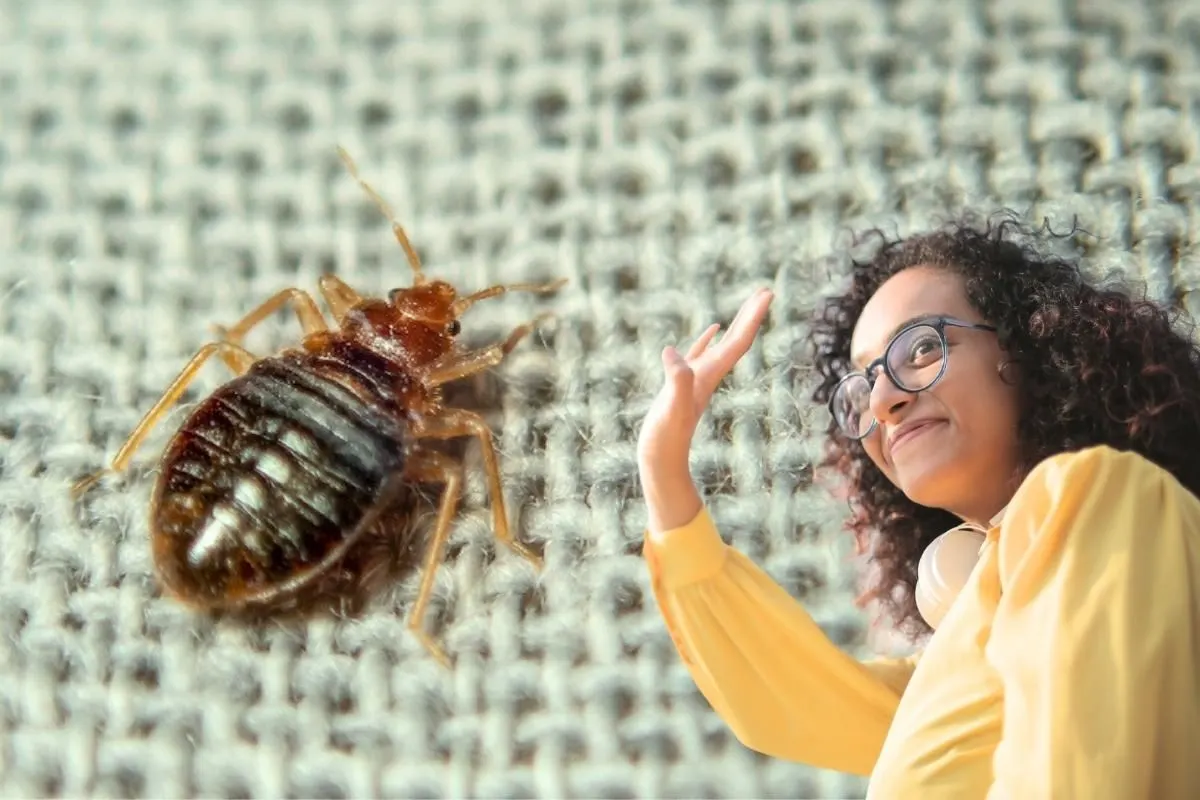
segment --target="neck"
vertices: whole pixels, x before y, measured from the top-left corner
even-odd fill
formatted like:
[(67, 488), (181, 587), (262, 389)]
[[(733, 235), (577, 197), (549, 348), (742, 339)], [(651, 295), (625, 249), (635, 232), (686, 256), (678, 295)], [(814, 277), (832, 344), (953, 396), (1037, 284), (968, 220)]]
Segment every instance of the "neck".
[(1022, 470), (1016, 470), (1006, 482), (994, 486), (993, 492), (979, 493), (972, 498), (972, 507), (959, 510), (949, 509), (967, 523), (986, 529), (998, 524), (1010, 502), (1023, 481), (1026, 473)]
[(954, 512), (956, 516), (960, 517), (964, 522), (983, 529), (987, 529), (1000, 523), (1012, 495), (1008, 493), (1000, 499), (985, 503), (980, 503), (975, 507), (963, 512)]
[(995, 514), (988, 517), (986, 521), (981, 521), (977, 523), (984, 528), (990, 528), (998, 525), (1002, 522), (1007, 506), (1000, 508)]

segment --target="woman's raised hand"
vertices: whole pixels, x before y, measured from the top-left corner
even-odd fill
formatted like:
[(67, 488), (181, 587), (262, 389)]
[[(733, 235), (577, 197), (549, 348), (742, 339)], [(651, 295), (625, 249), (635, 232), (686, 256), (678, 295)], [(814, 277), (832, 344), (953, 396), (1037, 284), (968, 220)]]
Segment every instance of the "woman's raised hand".
[(638, 440), (639, 474), (650, 512), (650, 530), (659, 532), (687, 523), (699, 510), (700, 499), (688, 472), (688, 455), (696, 427), (718, 385), (748, 350), (761, 325), (773, 296), (769, 289), (759, 289), (744, 302), (727, 331), (716, 344), (712, 344), (720, 326), (715, 324), (704, 331), (683, 357), (670, 345), (662, 353), (665, 377), (664, 384), (643, 421)]

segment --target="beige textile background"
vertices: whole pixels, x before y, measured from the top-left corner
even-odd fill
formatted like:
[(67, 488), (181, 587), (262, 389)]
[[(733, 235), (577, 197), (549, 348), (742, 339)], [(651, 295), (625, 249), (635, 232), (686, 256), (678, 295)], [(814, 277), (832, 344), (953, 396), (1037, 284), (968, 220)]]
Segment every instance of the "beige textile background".
[[(820, 413), (804, 406), (805, 364), (792, 351), (817, 294), (837, 277), (845, 231), (876, 223), (911, 232), (961, 204), (1012, 208), (1063, 227), (1077, 214), (1093, 264), (1138, 276), (1155, 297), (1185, 300), (1197, 281), (1195, 197), (1200, 187), (1200, 6), (1196, 2), (855, 0), (683, 2), (640, 0), (365, 2), (0, 1), (0, 788), (6, 796), (275, 797), (861, 797), (861, 780), (760, 757), (741, 747), (703, 702), (674, 653), (650, 595), (639, 543), (644, 517), (634, 462), (637, 425), (659, 383), (659, 350), (730, 316), (755, 285), (773, 285), (779, 297), (755, 348), (727, 381), (698, 437), (694, 465), (724, 534), (801, 600), (841, 646), (869, 652), (838, 503), (808, 486)], [(325, 270), (378, 294), (412, 277), (384, 222), (335, 157), (341, 143), (405, 223), (431, 274), (471, 290), (499, 281), (570, 279), (553, 299), (513, 295), (474, 308), (464, 322), (469, 342), (493, 341), (542, 309), (558, 316), (466, 397), (496, 425), (512, 519), (522, 539), (546, 554), (542, 575), (493, 542), (476, 446), (466, 446), (469, 486), (449, 561), (437, 574), (435, 614), (457, 670), (445, 674), (403, 627), (419, 574), (386, 579), (362, 615), (243, 623), (197, 615), (159, 597), (152, 580), (146, 509), (156, 456), (186, 403), (153, 436), (125, 480), (103, 484), (77, 509), (66, 496), (71, 480), (114, 455), (123, 438), (216, 324), (228, 324), (283, 286), (311, 289)], [(264, 351), (292, 340), (299, 326), (281, 314), (250, 341)], [(187, 398), (189, 405), (226, 376), (215, 363)]]

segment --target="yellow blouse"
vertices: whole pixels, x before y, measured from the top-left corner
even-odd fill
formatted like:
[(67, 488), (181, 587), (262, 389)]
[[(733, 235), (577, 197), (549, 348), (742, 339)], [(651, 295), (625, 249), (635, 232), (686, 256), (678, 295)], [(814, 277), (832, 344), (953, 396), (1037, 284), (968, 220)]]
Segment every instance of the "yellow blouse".
[(839, 650), (792, 597), (740, 553), (723, 544), (706, 509), (686, 526), (646, 538), (645, 552), (658, 604), (676, 647), (699, 689), (743, 744), (763, 754), (870, 777), (868, 798), (974, 798), (1126, 800), (1200, 798), (1200, 502), (1167, 473), (1136, 454), (1099, 447), (1047, 459), (1030, 473), (1008, 506), (1001, 524), (991, 527), (970, 579), (919, 657), (861, 662)]

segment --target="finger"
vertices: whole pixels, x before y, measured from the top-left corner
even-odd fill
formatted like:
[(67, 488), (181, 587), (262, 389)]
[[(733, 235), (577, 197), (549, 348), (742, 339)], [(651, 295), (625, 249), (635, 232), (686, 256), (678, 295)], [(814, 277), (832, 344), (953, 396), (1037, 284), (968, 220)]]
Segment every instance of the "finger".
[(728, 370), (748, 349), (764, 319), (773, 296), (769, 290), (764, 289), (757, 292), (745, 301), (728, 329), (717, 344), (708, 351), (710, 359), (723, 365), (723, 369)]
[(654, 452), (664, 455), (681, 450), (686, 454), (697, 420), (694, 408), (694, 376), (691, 368), (675, 348), (667, 346), (662, 352), (662, 359), (666, 376), (664, 387), (656, 398), (639, 435), (639, 448), (647, 452)]
[(764, 319), (773, 296), (769, 290), (763, 289), (753, 295), (744, 303), (734, 321), (719, 343), (707, 351), (705, 359), (695, 367), (697, 393), (710, 394), (748, 350)]
[(765, 287), (760, 287), (748, 296), (739, 307), (737, 312), (729, 327), (730, 330), (744, 324), (748, 314), (753, 313), (753, 309), (763, 301), (766, 296), (770, 295), (770, 290)]
[[(730, 327), (730, 332), (736, 336), (743, 336), (748, 333), (753, 334), (760, 325), (773, 298), (773, 294), (768, 288), (761, 288), (744, 301)], [(729, 338), (728, 333), (722, 340)]]
[(662, 359), (667, 380), (676, 390), (683, 389), (690, 390), (693, 377), (692, 369), (674, 347), (668, 346), (662, 351)]
[(690, 408), (693, 391), (694, 375), (690, 367), (673, 347), (667, 346), (662, 352), (661, 356), (664, 372), (664, 382), (654, 403), (661, 411), (669, 416), (675, 416), (682, 408)]
[(743, 301), (730, 325), (730, 329), (734, 329), (743, 321), (747, 314), (749, 309), (763, 293), (768, 290), (760, 287)]
[(696, 341), (689, 350), (686, 357), (687, 361), (692, 361), (700, 356), (711, 342), (720, 328), (719, 324), (714, 323), (707, 328)]

